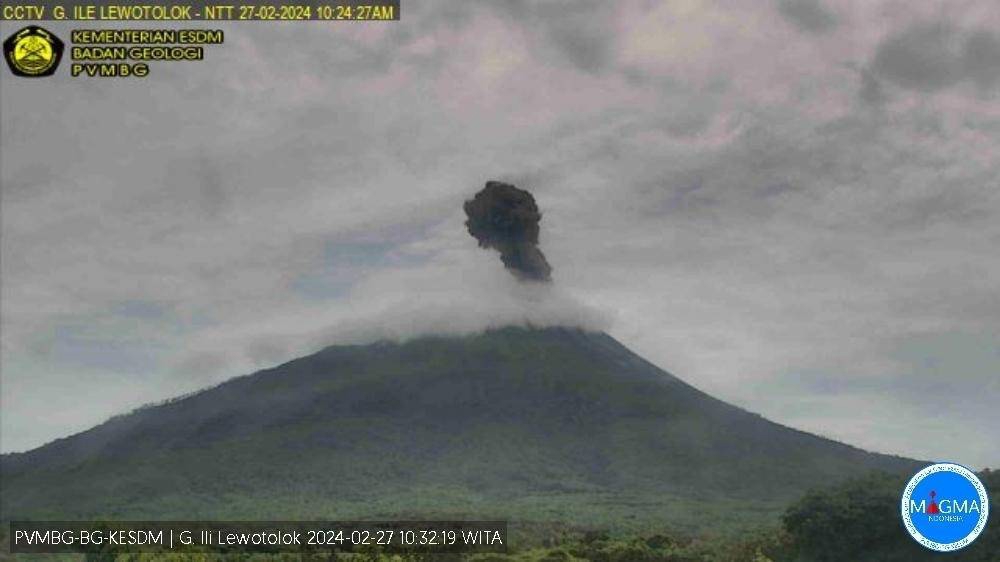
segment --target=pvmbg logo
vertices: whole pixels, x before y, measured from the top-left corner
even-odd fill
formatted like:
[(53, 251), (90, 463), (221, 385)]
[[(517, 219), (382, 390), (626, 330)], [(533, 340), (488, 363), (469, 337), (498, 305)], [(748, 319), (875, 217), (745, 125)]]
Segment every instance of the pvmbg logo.
[(58, 66), (62, 56), (64, 45), (60, 39), (50, 32), (38, 26), (32, 25), (19, 30), (6, 39), (3, 44), (4, 56), (12, 73), (17, 76), (24, 77), (43, 77), (52, 75)]
[(901, 515), (906, 529), (915, 540), (929, 549), (941, 552), (955, 551), (969, 545), (976, 539), (986, 526), (989, 508), (989, 500), (985, 487), (973, 472), (963, 466), (951, 463), (939, 463), (927, 467), (912, 477), (904, 489), (901, 504)]

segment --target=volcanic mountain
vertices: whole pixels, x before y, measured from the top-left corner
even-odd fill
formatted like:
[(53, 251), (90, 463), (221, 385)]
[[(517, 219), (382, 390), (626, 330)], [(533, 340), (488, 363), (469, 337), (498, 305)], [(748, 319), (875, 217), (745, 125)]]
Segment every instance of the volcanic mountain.
[(2, 456), (3, 518), (217, 518), (242, 519), (484, 516), (523, 521), (569, 521), (577, 524), (642, 525), (667, 522), (692, 528), (773, 518), (788, 501), (811, 489), (876, 469), (912, 473), (919, 465), (916, 461), (872, 453), (780, 425), (709, 396), (637, 356), (607, 334), (564, 328), (510, 328), (462, 337), (423, 337), (406, 342), (332, 347), (276, 367), (234, 379), (201, 392), (119, 416), (89, 430), (24, 453)]

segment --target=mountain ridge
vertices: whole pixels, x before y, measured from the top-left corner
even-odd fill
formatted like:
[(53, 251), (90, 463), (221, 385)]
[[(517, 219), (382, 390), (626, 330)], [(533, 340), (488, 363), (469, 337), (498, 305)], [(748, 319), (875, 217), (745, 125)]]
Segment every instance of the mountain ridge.
[(729, 505), (749, 502), (769, 517), (805, 490), (873, 470), (903, 473), (923, 465), (915, 460), (873, 453), (775, 423), (706, 394), (633, 353), (607, 334), (571, 328), (505, 328), (461, 337), (428, 336), (404, 342), (330, 347), (272, 368), (234, 378), (194, 394), (118, 416), (88, 430), (29, 451), (2, 456), (6, 495), (2, 515), (143, 516), (311, 517), (457, 513), (498, 515), (515, 519), (577, 519), (594, 522), (607, 514), (631, 515), (638, 523), (669, 519), (707, 499)]

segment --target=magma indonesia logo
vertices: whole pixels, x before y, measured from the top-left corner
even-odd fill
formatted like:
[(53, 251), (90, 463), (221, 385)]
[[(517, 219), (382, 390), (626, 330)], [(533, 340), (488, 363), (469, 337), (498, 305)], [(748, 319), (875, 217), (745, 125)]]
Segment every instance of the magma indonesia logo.
[(919, 471), (907, 484), (902, 495), (901, 514), (906, 529), (915, 540), (929, 549), (942, 552), (954, 551), (969, 545), (976, 539), (986, 526), (989, 508), (989, 500), (985, 487), (973, 472), (962, 466), (951, 463), (938, 463)]
[(5, 58), (13, 74), (23, 77), (42, 77), (52, 75), (58, 66), (63, 52), (63, 42), (53, 34), (40, 27), (32, 25), (24, 28), (11, 35), (3, 44)]

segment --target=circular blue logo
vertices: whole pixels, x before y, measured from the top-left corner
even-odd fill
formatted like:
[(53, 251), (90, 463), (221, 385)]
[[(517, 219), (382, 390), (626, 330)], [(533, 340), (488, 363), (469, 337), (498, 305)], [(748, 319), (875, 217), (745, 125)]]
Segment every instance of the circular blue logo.
[(989, 500), (985, 487), (973, 472), (963, 466), (952, 463), (939, 463), (927, 467), (913, 476), (907, 484), (902, 495), (901, 512), (903, 522), (907, 530), (916, 541), (929, 549), (941, 552), (955, 551), (968, 545), (976, 539), (986, 526), (989, 508)]

